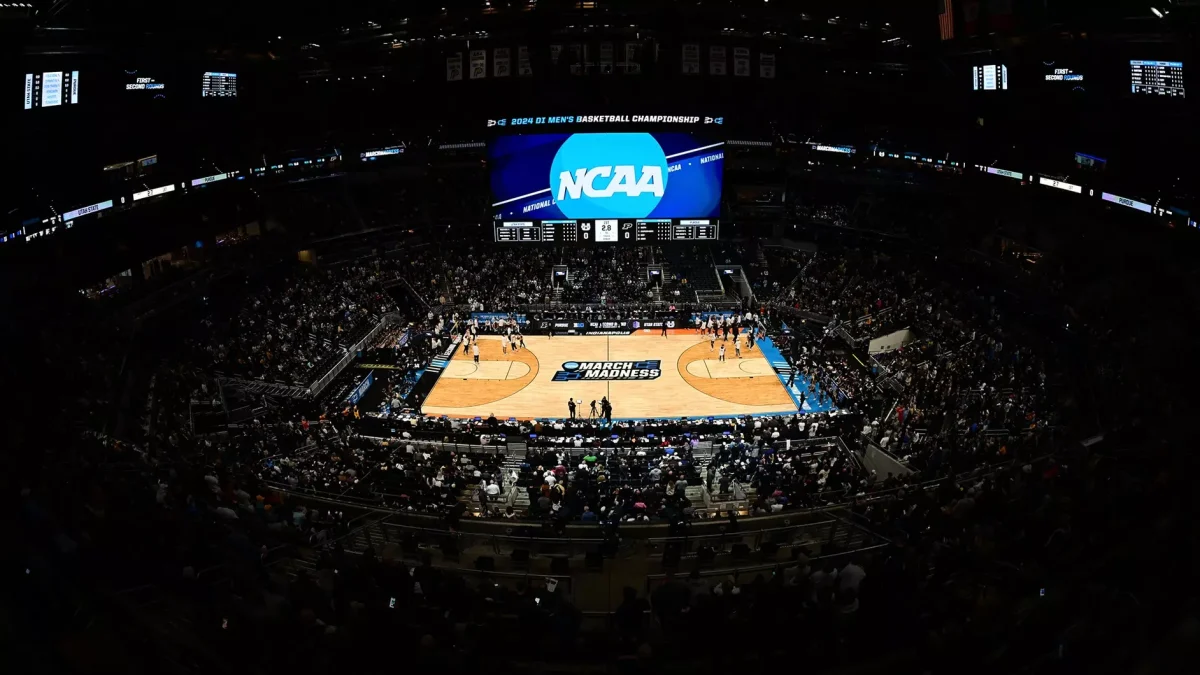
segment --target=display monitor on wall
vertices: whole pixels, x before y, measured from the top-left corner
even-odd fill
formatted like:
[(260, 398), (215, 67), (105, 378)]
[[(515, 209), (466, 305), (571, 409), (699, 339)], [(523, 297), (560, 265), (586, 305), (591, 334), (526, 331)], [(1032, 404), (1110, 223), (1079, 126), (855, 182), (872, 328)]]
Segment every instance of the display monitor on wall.
[(985, 65), (973, 67), (973, 91), (995, 91), (1008, 89), (1008, 71), (1006, 65)]
[(139, 70), (124, 70), (124, 89), (132, 95), (154, 100), (166, 99), (166, 84), (162, 79), (148, 72)]
[(718, 218), (720, 210), (723, 168), (723, 142), (688, 133), (581, 133), (505, 136), (495, 139), (489, 147), (493, 215), (500, 220), (533, 220), (589, 218)]
[(1058, 60), (1041, 62), (1041, 78), (1045, 84), (1046, 89), (1050, 91), (1066, 91), (1081, 92), (1085, 91), (1085, 76), (1083, 70), (1079, 67), (1066, 60)]
[(237, 98), (237, 74), (225, 72), (210, 72), (203, 73), (202, 86), (202, 97), (209, 98)]
[(39, 73), (26, 73), (24, 85), (24, 109), (46, 108), (67, 105), (79, 104), (79, 71), (44, 71)]
[(1130, 60), (1131, 86), (1132, 93), (1166, 97), (1185, 98), (1185, 86), (1183, 72), (1183, 62), (1177, 61)]

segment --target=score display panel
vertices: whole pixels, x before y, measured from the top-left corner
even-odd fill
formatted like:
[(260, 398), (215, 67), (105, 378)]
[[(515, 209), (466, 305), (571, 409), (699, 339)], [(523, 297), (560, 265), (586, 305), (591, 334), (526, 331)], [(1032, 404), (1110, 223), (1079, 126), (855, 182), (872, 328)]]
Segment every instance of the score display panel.
[(594, 133), (540, 134), (498, 137), (489, 144), (489, 158), (495, 242), (539, 242), (578, 245), (707, 240), (718, 239), (725, 142), (692, 134), (654, 133)]
[(689, 133), (599, 133), (543, 134), (498, 137), (489, 143), (489, 162), (493, 217), (501, 222), (610, 219), (625, 221), (680, 218), (711, 219), (719, 218), (723, 176), (724, 142)]
[(719, 221), (715, 219), (577, 219), (571, 220), (521, 221), (495, 221), (494, 240), (501, 243), (548, 243), (568, 245), (641, 244), (675, 241), (713, 241), (719, 239)]
[(237, 98), (237, 73), (216, 72), (208, 71), (203, 74), (201, 96), (203, 98)]
[(984, 65), (982, 66), (974, 66), (972, 69), (973, 91), (1008, 91), (1008, 70), (1006, 65)]
[(46, 71), (34, 73), (26, 73), (24, 81), (24, 102), (23, 106), (25, 110), (79, 104), (79, 70), (72, 71)]
[(1152, 95), (1177, 98), (1185, 98), (1185, 86), (1183, 74), (1183, 62), (1177, 61), (1130, 60), (1131, 93)]

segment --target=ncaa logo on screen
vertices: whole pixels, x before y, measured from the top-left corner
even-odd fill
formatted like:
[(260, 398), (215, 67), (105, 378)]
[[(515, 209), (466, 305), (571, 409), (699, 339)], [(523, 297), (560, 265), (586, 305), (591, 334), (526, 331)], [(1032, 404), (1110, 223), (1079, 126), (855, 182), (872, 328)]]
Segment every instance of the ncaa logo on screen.
[(644, 218), (651, 214), (665, 194), (668, 177), (668, 164), (663, 150), (655, 138), (648, 133), (618, 133), (614, 134), (573, 134), (560, 146), (551, 165), (549, 182), (558, 207), (566, 218)]

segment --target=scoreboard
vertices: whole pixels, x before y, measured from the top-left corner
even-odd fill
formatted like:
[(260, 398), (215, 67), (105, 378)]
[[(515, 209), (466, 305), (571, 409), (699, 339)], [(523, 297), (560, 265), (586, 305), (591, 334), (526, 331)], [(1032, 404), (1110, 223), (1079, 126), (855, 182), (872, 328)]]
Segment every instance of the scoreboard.
[(1185, 88), (1183, 74), (1183, 63), (1175, 61), (1163, 61), (1131, 60), (1131, 89), (1133, 94), (1146, 94), (1170, 97), (1185, 98)]
[(203, 73), (201, 97), (206, 98), (214, 97), (219, 98), (235, 98), (237, 94), (237, 73), (213, 72)]
[(48, 108), (63, 105), (79, 104), (79, 71), (50, 71), (25, 74), (24, 101), (24, 109)]
[(499, 221), (495, 222), (495, 242), (537, 242), (561, 244), (622, 243), (650, 243), (674, 241), (713, 241), (719, 238), (719, 221), (715, 219), (591, 219), (583, 220)]

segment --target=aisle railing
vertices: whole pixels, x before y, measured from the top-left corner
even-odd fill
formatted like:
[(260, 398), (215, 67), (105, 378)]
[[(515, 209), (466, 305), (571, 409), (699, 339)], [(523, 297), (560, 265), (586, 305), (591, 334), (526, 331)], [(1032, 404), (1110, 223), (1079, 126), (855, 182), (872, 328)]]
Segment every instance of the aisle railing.
[(397, 311), (383, 315), (378, 323), (364, 336), (348, 348), (342, 357), (328, 370), (307, 387), (307, 396), (316, 397), (344, 370), (356, 359), (357, 352), (361, 350), (389, 325), (404, 319)]

